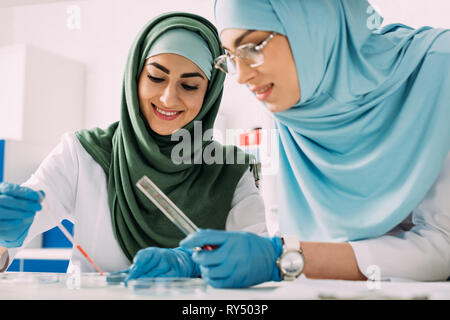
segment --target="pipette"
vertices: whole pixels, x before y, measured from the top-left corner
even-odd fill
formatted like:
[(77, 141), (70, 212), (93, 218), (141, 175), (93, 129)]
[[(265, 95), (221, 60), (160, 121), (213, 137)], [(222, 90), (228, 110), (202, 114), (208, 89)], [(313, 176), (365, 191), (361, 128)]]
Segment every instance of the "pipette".
[[(200, 229), (171, 201), (147, 176), (143, 176), (136, 184), (139, 189), (145, 194), (147, 198), (151, 200), (160, 211), (171, 221), (184, 233), (187, 235), (197, 232)], [(202, 248), (198, 247), (194, 248), (195, 251), (199, 251), (203, 249), (208, 250), (212, 250), (218, 247), (216, 246), (206, 245)]]
[[(95, 268), (100, 274), (101, 275), (103, 275), (103, 271), (99, 268), (80, 245), (76, 243), (74, 239), (70, 233), (53, 213), (51, 213), (57, 220), (57, 226), (60, 230), (72, 244), (74, 246), (79, 250), (82, 254)], [(39, 202), (43, 202), (44, 198), (41, 193), (42, 192), (38, 192), (40, 197)]]

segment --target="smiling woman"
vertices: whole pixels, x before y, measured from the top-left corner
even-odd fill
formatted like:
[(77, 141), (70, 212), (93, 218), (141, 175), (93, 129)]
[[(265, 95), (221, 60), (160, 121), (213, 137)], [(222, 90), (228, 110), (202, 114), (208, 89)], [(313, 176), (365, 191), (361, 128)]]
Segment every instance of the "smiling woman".
[[(146, 276), (198, 277), (200, 272), (197, 264), (192, 260), (190, 251), (177, 247), (184, 236), (136, 187), (136, 182), (146, 175), (200, 228), (246, 230), (263, 235), (267, 234), (263, 202), (249, 168), (249, 158), (235, 146), (223, 146), (212, 140), (192, 141), (188, 157), (202, 153), (206, 148), (212, 146), (222, 151), (224, 161), (230, 154), (246, 159), (246, 163), (230, 164), (226, 161), (211, 163), (174, 163), (170, 153), (178, 143), (171, 140), (173, 131), (183, 129), (193, 135), (195, 125), (200, 124), (202, 132), (212, 129), (221, 102), (225, 74), (213, 68), (214, 58), (224, 53), (215, 27), (207, 19), (188, 13), (170, 13), (159, 16), (146, 24), (134, 41), (129, 53), (123, 80), (120, 120), (105, 129), (98, 128), (66, 134), (57, 148), (50, 154), (31, 178), (21, 186), (0, 183), (0, 245), (8, 246), (10, 259), (36, 235), (56, 225), (51, 213), (74, 222), (74, 237), (101, 269), (107, 272), (128, 268), (132, 262), (133, 277)], [(96, 271), (75, 251), (71, 260), (80, 263), (82, 272)], [(46, 197), (41, 206), (36, 201), (37, 194), (34, 190), (44, 190)]]
[(191, 61), (181, 56), (174, 54), (161, 54), (147, 59), (146, 64), (141, 73), (139, 80), (139, 97), (141, 110), (153, 131), (161, 135), (167, 135), (183, 127), (194, 119), (200, 111), (203, 104), (204, 97), (208, 86), (208, 80), (202, 71)]
[(183, 127), (194, 119), (201, 110), (211, 76), (213, 57), (207, 46), (206, 42), (197, 34), (182, 28), (177, 28), (170, 30), (159, 36), (146, 55), (145, 64), (140, 74), (138, 90), (140, 107), (152, 130), (161, 135), (168, 135)]
[[(300, 100), (300, 87), (297, 70), (288, 39), (284, 35), (274, 32), (255, 30), (228, 29), (222, 39), (223, 47), (227, 50), (227, 54), (216, 59), (216, 66), (220, 68), (221, 60), (226, 67), (221, 68), (222, 71), (226, 68), (228, 73), (235, 74), (236, 81), (241, 84), (246, 84), (258, 100), (265, 103), (268, 109), (272, 112), (281, 112), (288, 109)], [(283, 64), (278, 62), (283, 60)]]
[[(443, 281), (450, 277), (450, 206), (448, 195), (450, 184), (450, 103), (450, 30), (425, 27), (414, 29), (400, 23), (378, 29), (382, 19), (367, 0), (245, 0), (215, 0), (215, 17), (223, 45), (228, 51), (228, 66), (235, 67), (238, 82), (246, 85), (272, 114), (278, 135), (280, 161), (277, 187), (277, 215), (283, 240), (274, 241), (277, 255), (265, 254), (259, 248), (270, 244), (267, 240), (248, 234), (219, 231), (198, 232), (182, 242), (183, 247), (201, 246), (205, 243), (223, 246), (221, 253), (200, 252), (193, 255), (193, 259), (201, 264), (204, 276), (213, 285), (221, 287), (239, 287), (268, 281), (293, 280), (303, 274), (310, 278), (357, 280), (376, 277), (381, 280), (404, 279), (420, 281)], [(216, 67), (226, 72), (230, 70), (225, 67), (216, 59)]]

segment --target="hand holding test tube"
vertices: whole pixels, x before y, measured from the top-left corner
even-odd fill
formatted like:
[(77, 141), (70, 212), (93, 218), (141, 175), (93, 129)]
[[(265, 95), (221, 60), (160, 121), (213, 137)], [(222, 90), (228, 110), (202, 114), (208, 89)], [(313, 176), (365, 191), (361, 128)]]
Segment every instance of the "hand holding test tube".
[[(184, 233), (187, 235), (197, 232), (200, 229), (171, 201), (147, 176), (143, 176), (136, 184), (139, 189), (145, 194), (147, 198), (151, 200), (160, 211), (171, 221)], [(212, 250), (218, 247), (210, 245), (206, 245), (201, 248), (199, 247), (194, 249), (195, 251), (199, 251), (203, 249), (208, 250)]]

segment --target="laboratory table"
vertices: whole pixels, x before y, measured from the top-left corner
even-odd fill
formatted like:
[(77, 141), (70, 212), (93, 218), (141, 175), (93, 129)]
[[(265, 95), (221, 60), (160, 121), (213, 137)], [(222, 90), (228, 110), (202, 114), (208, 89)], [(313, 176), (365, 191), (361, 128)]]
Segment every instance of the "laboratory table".
[[(62, 281), (55, 283), (21, 283), (13, 284), (0, 278), (0, 300), (132, 300), (152, 299), (161, 300), (244, 300), (317, 300), (321, 299), (334, 300), (338, 299), (349, 300), (355, 299), (360, 300), (413, 300), (425, 299), (430, 300), (450, 300), (450, 282), (409, 282), (405, 281), (385, 282), (362, 281), (312, 280), (302, 277), (292, 282), (270, 282), (243, 289), (219, 289), (208, 286), (194, 292), (177, 292), (158, 292), (149, 290), (138, 293), (131, 288), (122, 284), (103, 286), (93, 286), (85, 287), (82, 282), (75, 287), (70, 283)], [(49, 274), (48, 276), (62, 276), (62, 274)], [(28, 273), (14, 273), (19, 275)]]

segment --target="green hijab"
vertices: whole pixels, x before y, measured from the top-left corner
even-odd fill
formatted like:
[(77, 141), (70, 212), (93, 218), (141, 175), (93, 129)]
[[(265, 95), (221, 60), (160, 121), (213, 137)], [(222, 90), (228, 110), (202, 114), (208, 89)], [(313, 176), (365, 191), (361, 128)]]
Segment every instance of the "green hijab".
[[(204, 164), (172, 163), (171, 152), (178, 141), (171, 141), (171, 135), (163, 136), (153, 132), (140, 111), (138, 93), (138, 80), (148, 52), (155, 40), (166, 31), (176, 28), (183, 28), (195, 32), (205, 40), (214, 59), (223, 53), (217, 31), (213, 24), (204, 18), (193, 14), (175, 12), (158, 16), (147, 24), (138, 35), (130, 49), (123, 80), (121, 111), (120, 121), (114, 123), (105, 129), (84, 130), (77, 132), (77, 137), (85, 149), (104, 170), (107, 176), (108, 198), (115, 237), (123, 251), (130, 261), (138, 250), (151, 246), (171, 248), (178, 246), (179, 241), (185, 237), (134, 185), (145, 174), (200, 228), (224, 229), (227, 216), (231, 208), (231, 203), (237, 183), (248, 168), (249, 159), (241, 150), (234, 146), (223, 146), (213, 140), (191, 143), (191, 159), (207, 148), (223, 151), (223, 163)], [(222, 96), (225, 74), (213, 68), (201, 111), (194, 120), (184, 127), (194, 137), (194, 121), (201, 121), (202, 132), (212, 128), (217, 115)], [(226, 164), (225, 159), (235, 159), (245, 157), (245, 164)]]

